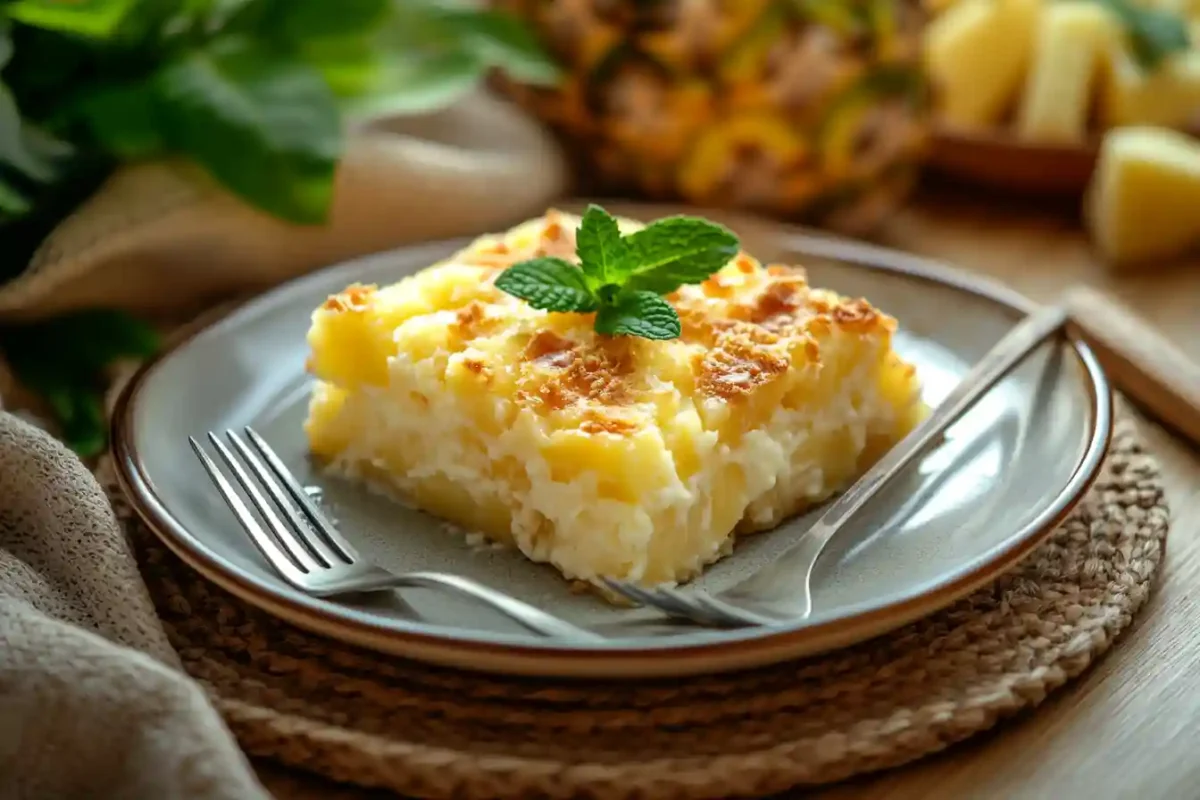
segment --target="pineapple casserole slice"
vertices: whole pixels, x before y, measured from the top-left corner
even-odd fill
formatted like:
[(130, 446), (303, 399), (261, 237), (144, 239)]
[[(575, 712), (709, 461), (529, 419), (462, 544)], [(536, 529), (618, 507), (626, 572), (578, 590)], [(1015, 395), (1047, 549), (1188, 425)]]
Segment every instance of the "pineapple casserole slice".
[[(554, 211), (497, 236), (483, 236), (455, 255), (387, 288), (355, 285), (330, 298), (312, 315), (310, 368), (317, 380), (305, 426), (312, 452), (340, 473), (388, 487), (417, 507), (556, 567), (568, 579), (592, 582), (603, 576), (649, 585), (686, 581), (731, 550), (735, 534), (766, 530), (844, 488), (915, 425), (923, 412), (917, 375), (891, 348), (895, 321), (866, 302), (808, 286), (801, 269), (763, 265), (741, 252), (703, 283), (683, 285), (666, 297), (679, 316), (679, 337), (661, 340), (597, 334), (594, 313), (546, 313), (494, 286), (506, 267), (534, 256), (556, 256), (574, 262), (579, 218)], [(622, 219), (621, 232), (639, 230), (640, 224)]]

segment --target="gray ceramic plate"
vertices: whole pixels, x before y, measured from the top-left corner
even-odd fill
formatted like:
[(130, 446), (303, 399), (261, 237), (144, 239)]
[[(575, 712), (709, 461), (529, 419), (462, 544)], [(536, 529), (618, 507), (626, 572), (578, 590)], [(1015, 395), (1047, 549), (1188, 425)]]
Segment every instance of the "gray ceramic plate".
[[(1065, 341), (1047, 344), (1008, 377), (951, 430), (947, 437), (870, 506), (846, 541), (827, 552), (815, 574), (813, 617), (801, 623), (772, 629), (718, 631), (668, 626), (647, 610), (617, 610), (590, 596), (573, 594), (555, 572), (511, 551), (474, 548), (431, 518), (318, 473), (309, 466), (301, 427), (309, 384), (303, 368), (310, 311), (351, 281), (388, 283), (431, 263), (464, 243), (452, 242), (386, 253), (310, 275), (274, 290), (187, 338), (141, 372), (124, 394), (114, 422), (114, 447), (122, 479), (140, 513), (170, 548), (207, 578), (246, 600), (301, 627), (400, 656), (486, 671), (564, 676), (643, 677), (731, 670), (811, 654), (869, 638), (934, 611), (995, 578), (1031, 550), (1071, 508), (1094, 477), (1109, 441), (1111, 397), (1101, 371), (1086, 345)], [(351, 602), (312, 599), (288, 587), (263, 561), (217, 496), (187, 446), (186, 436), (254, 424), (307, 483), (323, 486), (327, 504), (345, 534), (360, 550), (391, 570), (443, 570), (467, 575), (603, 633), (608, 639), (599, 645), (559, 644), (531, 636), (492, 612), (436, 591), (416, 590)], [(890, 251), (786, 233), (785, 248), (809, 268), (812, 283), (867, 297), (900, 320), (897, 348), (917, 365), (934, 404), (1028, 307), (1024, 300), (998, 288)], [(747, 540), (698, 582), (715, 590), (739, 579), (803, 534), (811, 515)]]

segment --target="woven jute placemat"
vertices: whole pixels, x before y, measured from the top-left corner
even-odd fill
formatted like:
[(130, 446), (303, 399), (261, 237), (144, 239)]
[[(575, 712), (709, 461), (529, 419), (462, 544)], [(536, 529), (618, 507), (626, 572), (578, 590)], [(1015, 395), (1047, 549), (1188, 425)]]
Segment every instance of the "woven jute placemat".
[(1036, 704), (1103, 654), (1146, 600), (1163, 554), (1169, 519), (1158, 469), (1129, 415), (1121, 414), (1104, 471), (1067, 521), (1020, 566), (993, 584), (941, 613), (864, 644), (825, 656), (738, 674), (643, 684), (505, 679), (438, 669), (364, 651), (300, 631), (241, 602), (197, 576), (162, 547), (124, 508), (150, 590), (186, 669), (209, 689), (247, 753), (337, 780), (426, 798), (753, 798), (901, 764), (946, 747)]

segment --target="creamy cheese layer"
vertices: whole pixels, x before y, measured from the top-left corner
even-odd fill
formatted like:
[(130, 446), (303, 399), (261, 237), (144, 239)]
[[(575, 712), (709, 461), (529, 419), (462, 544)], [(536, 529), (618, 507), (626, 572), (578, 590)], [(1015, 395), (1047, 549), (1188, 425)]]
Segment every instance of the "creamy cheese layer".
[(570, 579), (592, 581), (602, 576), (653, 584), (685, 581), (730, 550), (735, 533), (768, 529), (845, 487), (915, 424), (923, 412), (915, 370), (891, 350), (895, 321), (864, 301), (809, 287), (801, 269), (764, 265), (741, 253), (703, 285), (685, 286), (669, 297), (684, 324), (680, 339), (665, 341), (600, 336), (592, 331), (594, 314), (544, 313), (494, 288), (492, 281), (507, 265), (539, 254), (574, 259), (575, 217), (552, 211), (503, 235), (481, 237), (459, 254), (389, 287), (352, 286), (332, 297), (312, 315), (310, 369), (318, 379), (305, 426), (312, 451), (343, 472), (387, 484), (421, 509), (520, 549), (529, 559), (552, 564)]

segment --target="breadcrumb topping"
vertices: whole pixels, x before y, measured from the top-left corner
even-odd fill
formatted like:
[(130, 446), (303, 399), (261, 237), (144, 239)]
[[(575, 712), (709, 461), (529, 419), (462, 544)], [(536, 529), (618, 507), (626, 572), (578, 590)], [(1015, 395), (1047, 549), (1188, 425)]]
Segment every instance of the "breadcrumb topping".
[(780, 337), (756, 325), (734, 321), (718, 334), (715, 346), (699, 358), (697, 385), (702, 394), (727, 400), (733, 400), (741, 396), (747, 396), (786, 373), (791, 365), (790, 359), (780, 352)]
[(606, 406), (626, 405), (634, 395), (628, 379), (634, 374), (635, 362), (633, 355), (636, 345), (628, 338), (594, 337), (584, 344), (562, 346), (565, 340), (555, 341), (556, 334), (544, 331), (536, 335), (526, 353), (537, 353), (530, 361), (539, 368), (526, 372), (518, 396), (518, 403), (548, 410), (557, 410), (581, 402)]
[[(810, 286), (803, 268), (781, 264), (763, 265), (746, 253), (739, 252), (726, 267), (699, 285), (684, 286), (669, 296), (682, 321), (681, 338), (664, 342), (596, 335), (593, 314), (557, 315), (538, 311), (496, 289), (490, 281), (506, 267), (528, 258), (551, 255), (575, 262), (575, 218), (554, 210), (501, 236), (485, 236), (425, 273), (448, 267), (484, 266), (486, 279), (470, 289), (473, 295), (454, 308), (454, 331), (464, 344), (485, 340), (494, 342), (464, 361), (464, 366), (491, 386), (499, 373), (514, 380), (516, 403), (544, 414), (575, 408), (578, 427), (587, 432), (625, 434), (639, 427), (618, 409), (646, 401), (654, 386), (672, 382), (682, 391), (728, 403), (738, 403), (794, 369), (821, 367), (822, 343), (835, 333), (890, 337), (896, 322), (861, 298), (847, 298)], [(328, 299), (322, 308), (334, 312), (357, 312), (369, 307), (378, 294), (375, 286), (355, 284)], [(496, 345), (496, 336), (512, 342)], [(672, 365), (682, 365), (682, 375)], [(672, 374), (656, 374), (665, 368)]]
[(356, 283), (350, 285), (343, 291), (328, 298), (322, 306), (325, 310), (336, 312), (352, 312), (364, 310), (369, 307), (372, 298), (377, 290), (377, 286), (373, 284), (366, 285)]

